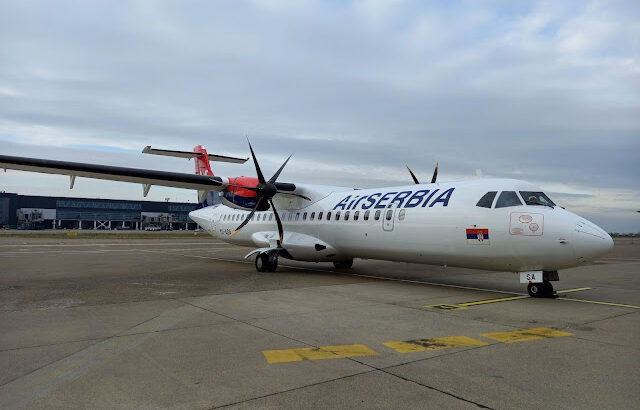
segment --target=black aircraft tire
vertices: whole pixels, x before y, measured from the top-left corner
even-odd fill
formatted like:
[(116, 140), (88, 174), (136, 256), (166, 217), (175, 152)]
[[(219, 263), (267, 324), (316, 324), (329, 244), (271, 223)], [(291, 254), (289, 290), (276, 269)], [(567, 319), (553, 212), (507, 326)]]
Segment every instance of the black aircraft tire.
[(278, 264), (278, 259), (277, 254), (276, 256), (270, 257), (267, 258), (268, 262), (268, 267), (267, 271), (271, 272), (275, 272), (277, 268)]
[(255, 262), (255, 266), (257, 271), (260, 272), (268, 272), (270, 267), (268, 255), (264, 254), (258, 254), (256, 257)]
[(542, 284), (544, 283), (529, 283), (527, 288), (528, 294), (532, 297), (537, 297), (537, 298), (545, 296), (545, 289), (546, 287)]
[(548, 281), (544, 281), (543, 284), (543, 291), (544, 289), (543, 296), (549, 298), (555, 297), (554, 296), (554, 291), (552, 283)]

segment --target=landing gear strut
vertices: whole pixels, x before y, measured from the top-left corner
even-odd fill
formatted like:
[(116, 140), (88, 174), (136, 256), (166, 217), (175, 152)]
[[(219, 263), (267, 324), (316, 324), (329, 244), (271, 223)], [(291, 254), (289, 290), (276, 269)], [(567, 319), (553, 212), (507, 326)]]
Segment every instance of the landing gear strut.
[(275, 252), (266, 252), (264, 253), (260, 253), (256, 256), (255, 263), (256, 270), (259, 272), (272, 272), (276, 271), (278, 263), (278, 254)]
[(528, 292), (531, 297), (545, 297), (550, 298), (554, 296), (554, 292), (553, 285), (548, 281), (546, 280), (541, 283), (529, 283), (527, 288)]

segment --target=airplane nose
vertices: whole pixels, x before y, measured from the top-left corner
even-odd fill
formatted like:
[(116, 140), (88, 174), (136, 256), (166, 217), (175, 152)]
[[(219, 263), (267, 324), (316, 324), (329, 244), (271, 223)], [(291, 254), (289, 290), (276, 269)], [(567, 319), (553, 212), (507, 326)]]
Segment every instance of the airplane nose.
[(585, 220), (579, 220), (575, 227), (574, 238), (574, 253), (578, 260), (585, 261), (589, 261), (594, 260), (609, 252), (613, 247), (613, 240), (609, 234), (595, 224)]

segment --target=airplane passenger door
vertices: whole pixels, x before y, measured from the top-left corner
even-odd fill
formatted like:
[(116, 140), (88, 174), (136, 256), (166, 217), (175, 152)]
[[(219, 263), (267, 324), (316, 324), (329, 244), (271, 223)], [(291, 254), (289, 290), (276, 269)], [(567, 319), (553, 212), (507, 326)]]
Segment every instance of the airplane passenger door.
[(394, 227), (394, 222), (397, 206), (396, 202), (388, 205), (386, 209), (383, 210), (382, 218), (382, 225), (384, 231), (392, 231)]

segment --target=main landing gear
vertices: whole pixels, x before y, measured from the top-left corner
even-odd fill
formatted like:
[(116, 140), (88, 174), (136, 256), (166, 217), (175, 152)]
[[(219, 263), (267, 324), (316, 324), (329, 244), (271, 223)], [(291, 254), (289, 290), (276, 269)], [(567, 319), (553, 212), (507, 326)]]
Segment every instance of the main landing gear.
[(353, 263), (353, 259), (347, 259), (349, 260), (339, 261), (334, 261), (333, 263), (335, 268), (338, 269), (348, 269), (352, 267)]
[(259, 272), (272, 272), (276, 271), (278, 263), (278, 252), (266, 252), (264, 253), (260, 253), (256, 256), (255, 263), (256, 270)]

